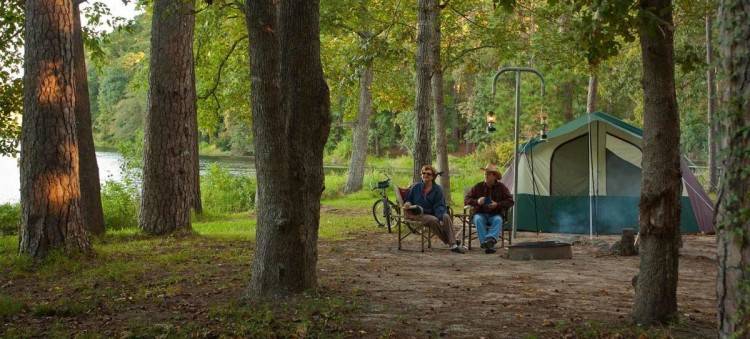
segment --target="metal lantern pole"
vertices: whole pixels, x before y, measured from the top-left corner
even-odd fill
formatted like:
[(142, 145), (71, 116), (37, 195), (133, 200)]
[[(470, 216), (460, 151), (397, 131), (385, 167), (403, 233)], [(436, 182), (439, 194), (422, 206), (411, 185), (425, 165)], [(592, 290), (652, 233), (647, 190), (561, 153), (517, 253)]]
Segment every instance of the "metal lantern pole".
[(506, 72), (515, 72), (515, 116), (514, 139), (514, 163), (513, 172), (514, 178), (513, 191), (514, 207), (512, 225), (512, 238), (516, 239), (517, 222), (518, 214), (516, 210), (518, 205), (517, 197), (518, 187), (518, 171), (519, 157), (518, 153), (520, 126), (521, 103), (520, 98), (520, 94), (521, 72), (527, 72), (535, 74), (541, 79), (541, 96), (544, 97), (545, 87), (545, 82), (543, 76), (536, 69), (525, 67), (503, 67), (494, 75), (492, 86), (493, 99), (496, 92), (496, 82), (500, 75)]

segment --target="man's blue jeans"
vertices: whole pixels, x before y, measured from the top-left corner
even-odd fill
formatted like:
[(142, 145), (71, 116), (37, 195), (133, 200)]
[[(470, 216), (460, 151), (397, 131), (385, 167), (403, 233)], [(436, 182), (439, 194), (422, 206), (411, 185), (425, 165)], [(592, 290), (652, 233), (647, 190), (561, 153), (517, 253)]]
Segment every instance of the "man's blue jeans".
[(476, 213), (473, 218), (473, 223), (475, 224), (479, 241), (484, 244), (488, 238), (492, 238), (498, 242), (500, 233), (502, 229), (502, 225), (503, 221), (501, 215), (495, 214), (480, 213)]

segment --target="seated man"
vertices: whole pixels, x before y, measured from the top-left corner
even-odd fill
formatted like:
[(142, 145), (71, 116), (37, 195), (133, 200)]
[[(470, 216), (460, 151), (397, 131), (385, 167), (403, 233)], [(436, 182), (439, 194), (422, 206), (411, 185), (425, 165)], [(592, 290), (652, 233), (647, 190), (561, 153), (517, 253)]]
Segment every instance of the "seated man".
[[(403, 208), (407, 217), (414, 220), (421, 221), (435, 233), (445, 244), (450, 246), (451, 251), (458, 253), (463, 253), (455, 237), (451, 217), (448, 215), (442, 188), (434, 182), (436, 170), (430, 165), (424, 165), (421, 169), (421, 177), (422, 181), (413, 185), (406, 196)], [(420, 206), (415, 211), (415, 206)]]
[(500, 174), (495, 164), (488, 164), (486, 167), (481, 169), (485, 172), (485, 180), (472, 187), (465, 197), (464, 204), (474, 207), (474, 215), (472, 220), (476, 228), (481, 247), (485, 249), (485, 254), (496, 253), (495, 245), (498, 240), (502, 230), (503, 219), (503, 215), (507, 215), (507, 210), (515, 204), (507, 186), (500, 182)]

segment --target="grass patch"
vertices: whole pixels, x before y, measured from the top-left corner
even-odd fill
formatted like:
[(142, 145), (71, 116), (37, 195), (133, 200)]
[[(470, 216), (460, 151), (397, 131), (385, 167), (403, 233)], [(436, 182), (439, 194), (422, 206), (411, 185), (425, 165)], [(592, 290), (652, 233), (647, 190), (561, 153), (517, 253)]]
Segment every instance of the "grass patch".
[(245, 337), (313, 337), (338, 338), (344, 336), (345, 322), (347, 316), (358, 309), (358, 305), (349, 298), (333, 297), (316, 294), (306, 294), (296, 298), (273, 303), (253, 303), (249, 304), (231, 303), (212, 308), (209, 313), (209, 317), (221, 323), (227, 324), (227, 330), (233, 335)]
[(64, 298), (52, 303), (42, 303), (32, 307), (32, 314), (37, 317), (72, 317), (87, 313), (92, 307), (92, 305), (82, 303), (66, 298)]
[(21, 312), (25, 306), (22, 302), (16, 300), (10, 297), (0, 294), (0, 318), (12, 316)]
[(212, 217), (207, 220), (193, 223), (193, 230), (199, 235), (217, 239), (234, 240), (243, 240), (247, 241), (255, 239), (256, 219), (245, 214), (235, 214), (222, 218)]

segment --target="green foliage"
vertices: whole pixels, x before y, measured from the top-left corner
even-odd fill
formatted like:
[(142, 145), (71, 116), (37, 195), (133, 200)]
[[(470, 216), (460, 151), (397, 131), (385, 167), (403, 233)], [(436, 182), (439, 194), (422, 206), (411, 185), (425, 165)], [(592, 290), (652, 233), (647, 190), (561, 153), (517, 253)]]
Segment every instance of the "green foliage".
[(201, 191), (203, 202), (203, 206), (207, 211), (217, 213), (231, 213), (248, 211), (255, 207), (256, 184), (254, 178), (244, 175), (233, 175), (227, 170), (216, 164), (212, 164), (205, 175), (201, 179)]
[(501, 167), (512, 162), (514, 144), (513, 141), (505, 141), (503, 142), (497, 142), (485, 144), (477, 151), (475, 158), (478, 164), (481, 164), (480, 168), (489, 163), (495, 164)]
[(122, 183), (108, 180), (102, 185), (101, 194), (102, 204), (105, 226), (108, 229), (120, 229), (138, 226), (138, 214), (140, 203), (140, 199), (136, 188)]
[(0, 204), (0, 236), (5, 235), (13, 235), (17, 234), (21, 216), (21, 211), (20, 204)]
[(335, 145), (329, 153), (325, 157), (325, 162), (335, 164), (348, 164), (348, 159), (351, 157), (353, 146), (352, 134), (350, 133), (344, 135)]
[(120, 165), (120, 169), (123, 176), (123, 182), (128, 186), (132, 188), (136, 188), (136, 183), (142, 182), (143, 174), (143, 149), (144, 137), (142, 131), (137, 131), (133, 137), (133, 138), (120, 141), (117, 145), (117, 149), (122, 157), (122, 162)]
[(20, 118), (22, 111), (22, 102), (23, 98), (21, 73), (24, 17), (23, 0), (9, 0), (3, 2), (0, 8), (0, 52), (0, 155), (12, 155), (17, 152), (18, 142), (20, 135)]

